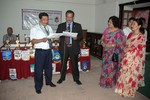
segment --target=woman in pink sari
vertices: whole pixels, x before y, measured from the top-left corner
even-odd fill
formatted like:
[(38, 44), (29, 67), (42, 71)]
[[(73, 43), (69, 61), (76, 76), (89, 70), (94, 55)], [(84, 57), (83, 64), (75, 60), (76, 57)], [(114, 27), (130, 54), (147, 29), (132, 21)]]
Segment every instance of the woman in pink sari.
[(139, 87), (144, 85), (144, 69), (145, 59), (144, 54), (146, 45), (145, 36), (143, 35), (144, 31), (141, 26), (142, 26), (142, 21), (138, 19), (134, 20), (132, 27), (133, 32), (129, 34), (128, 38), (127, 39), (124, 51), (124, 54), (123, 59), (121, 63), (121, 67), (118, 79), (116, 85), (115, 93), (117, 93), (121, 95), (121, 96), (128, 97), (134, 97), (135, 94), (138, 88)]
[[(117, 75), (120, 68), (121, 63), (120, 63), (122, 59), (123, 50), (126, 38), (123, 32), (119, 28), (119, 18), (115, 17), (117, 16), (113, 16), (109, 18), (108, 23), (108, 28), (106, 28), (101, 39), (101, 43), (103, 47), (103, 51), (102, 64), (102, 72), (100, 76), (100, 80), (99, 85), (104, 88), (112, 88), (113, 84), (115, 84), (117, 79)], [(118, 62), (114, 62), (112, 61), (112, 57), (114, 52), (118, 53), (119, 57), (118, 58)]]

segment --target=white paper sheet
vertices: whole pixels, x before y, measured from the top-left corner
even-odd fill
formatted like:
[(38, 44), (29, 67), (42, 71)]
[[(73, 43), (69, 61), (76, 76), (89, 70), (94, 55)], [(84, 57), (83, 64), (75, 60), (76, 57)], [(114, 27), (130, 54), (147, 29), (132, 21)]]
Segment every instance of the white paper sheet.
[(57, 38), (58, 38), (64, 34), (62, 33), (52, 33), (48, 36), (46, 37), (50, 39)]
[(63, 32), (63, 36), (73, 37), (77, 37), (78, 33), (67, 32)]
[(52, 33), (48, 36), (46, 37), (50, 39), (57, 38), (58, 38), (62, 36), (73, 37), (77, 37), (78, 33), (66, 32), (62, 32), (64, 33)]

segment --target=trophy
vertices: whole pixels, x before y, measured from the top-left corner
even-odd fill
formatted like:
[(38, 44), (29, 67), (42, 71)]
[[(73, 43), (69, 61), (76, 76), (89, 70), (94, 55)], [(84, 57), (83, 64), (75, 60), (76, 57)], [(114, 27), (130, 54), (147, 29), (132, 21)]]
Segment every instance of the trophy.
[(6, 40), (5, 48), (8, 50), (10, 50), (10, 43), (9, 45), (10, 40)]
[(86, 41), (87, 40), (83, 39), (83, 48), (86, 48)]
[(16, 45), (16, 49), (19, 49), (20, 47), (20, 42), (17, 36)]
[(58, 49), (59, 45), (59, 41), (58, 40), (54, 40), (53, 42), (52, 40), (52, 48), (54, 49)]
[(27, 45), (29, 45), (30, 39), (28, 35), (26, 34), (24, 34), (25, 45), (25, 49), (27, 49)]

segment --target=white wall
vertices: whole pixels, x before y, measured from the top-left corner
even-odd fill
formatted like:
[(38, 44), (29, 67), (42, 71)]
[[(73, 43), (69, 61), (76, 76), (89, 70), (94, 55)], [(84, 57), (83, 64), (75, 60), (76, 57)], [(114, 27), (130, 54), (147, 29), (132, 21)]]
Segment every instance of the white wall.
[(93, 32), (103, 32), (104, 28), (107, 27), (107, 22), (109, 17), (113, 15), (119, 16), (119, 4), (134, 1), (132, 0), (0, 0), (0, 47), (2, 44), (2, 39), (4, 34), (6, 34), (6, 30), (8, 26), (12, 26), (14, 30), (14, 34), (20, 34), (21, 38), (21, 41), (23, 41), (23, 34), (29, 34), (29, 30), (22, 30), (22, 20), (21, 9), (32, 9), (51, 10), (57, 10), (62, 11), (63, 15), (62, 16), (62, 21), (65, 21), (65, 15), (66, 10), (70, 9), (74, 11), (75, 13), (75, 21), (76, 21), (82, 24), (83, 29), (88, 29), (88, 31)]
[[(112, 1), (108, 0), (103, 0), (99, 1), (101, 0), (96, 0), (95, 16), (95, 32), (103, 32), (103, 31), (107, 26), (107, 22), (109, 17), (115, 15), (118, 17), (119, 17), (119, 4), (125, 3), (128, 2), (135, 1), (133, 0), (110, 0)], [(129, 10), (130, 9), (131, 11), (131, 8), (127, 7), (125, 9)]]
[(103, 32), (104, 28), (108, 27), (107, 26), (108, 18), (111, 16), (116, 15), (116, 2), (115, 1), (113, 2), (104, 2), (97, 5), (96, 4), (96, 8), (95, 13), (96, 13), (95, 18), (95, 32)]
[(62, 21), (65, 21), (65, 12), (69, 9), (73, 10), (75, 13), (75, 21), (81, 23), (83, 28), (84, 29), (88, 29), (88, 31), (95, 31), (95, 21), (94, 17), (95, 15), (95, 1), (93, 0), (80, 0), (82, 1), (76, 0), (0, 0), (0, 47), (2, 44), (2, 39), (4, 34), (6, 34), (6, 31), (8, 26), (12, 26), (14, 31), (14, 34), (20, 34), (21, 38), (21, 41), (24, 41), (23, 36), (23, 34), (29, 34), (29, 30), (22, 30), (22, 20), (21, 9), (33, 9), (50, 10), (57, 10), (62, 11), (63, 15), (62, 16)]

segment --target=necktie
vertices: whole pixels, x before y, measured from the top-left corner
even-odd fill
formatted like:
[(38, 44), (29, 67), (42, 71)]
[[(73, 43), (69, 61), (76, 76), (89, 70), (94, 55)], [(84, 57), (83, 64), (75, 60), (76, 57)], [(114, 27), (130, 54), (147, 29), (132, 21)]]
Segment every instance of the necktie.
[[(44, 26), (45, 32), (46, 32), (48, 37), (49, 33), (49, 32), (46, 28), (46, 26)], [(49, 46), (51, 49), (51, 41), (52, 40), (48, 39)]]
[[(67, 45), (71, 44), (70, 41), (70, 37), (67, 37), (65, 38), (66, 42)], [(68, 24), (67, 30), (70, 32), (70, 24)]]
[(46, 26), (44, 26), (45, 31), (47, 34), (48, 36), (49, 34), (49, 33), (47, 29), (46, 30)]
[(67, 30), (70, 32), (70, 24), (68, 24)]

